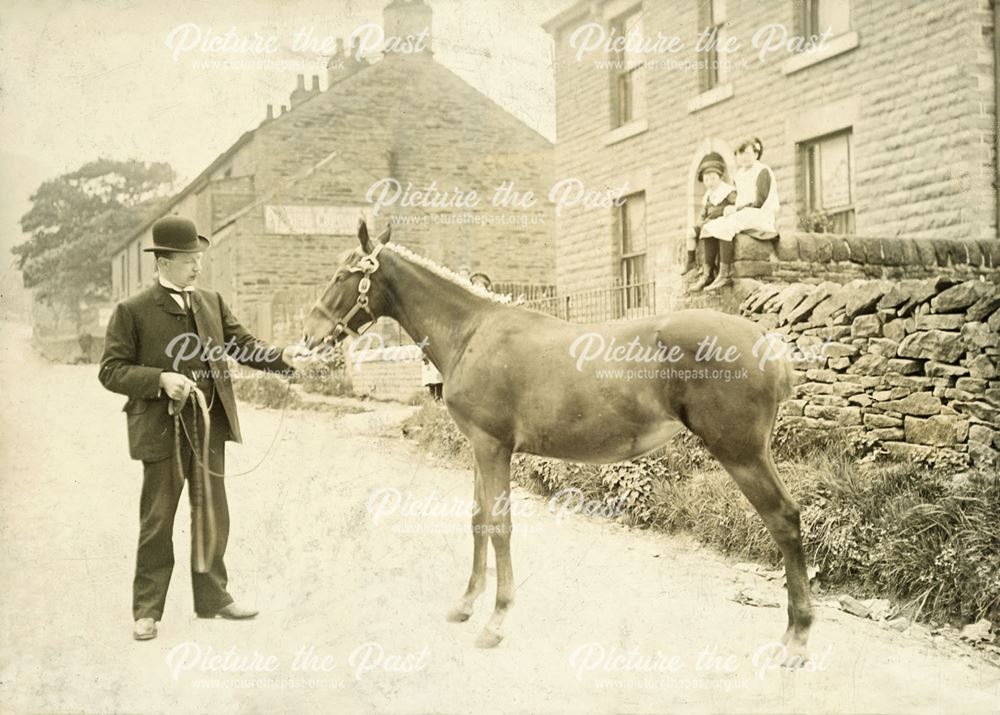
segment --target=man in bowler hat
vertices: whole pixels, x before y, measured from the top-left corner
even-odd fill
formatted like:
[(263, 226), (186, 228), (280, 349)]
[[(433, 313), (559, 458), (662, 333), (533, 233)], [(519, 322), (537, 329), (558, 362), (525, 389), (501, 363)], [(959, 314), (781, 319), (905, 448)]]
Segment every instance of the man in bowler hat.
[[(204, 420), (197, 420), (195, 399), (186, 400), (196, 385), (205, 394), (210, 416), (209, 455), (211, 506), (215, 527), (215, 553), (206, 554), (207, 573), (191, 572), (195, 613), (201, 618), (249, 619), (258, 612), (235, 602), (227, 590), (227, 575), (224, 558), (229, 532), (229, 517), (225, 485), (225, 441), (241, 441), (236, 402), (225, 356), (256, 369), (289, 374), (293, 360), (307, 351), (294, 345), (281, 350), (258, 341), (239, 323), (217, 292), (195, 287), (203, 254), (210, 244), (189, 219), (171, 216), (153, 224), (153, 246), (143, 249), (154, 253), (159, 278), (152, 286), (117, 305), (108, 325), (99, 378), (107, 389), (124, 395), (130, 456), (143, 462), (143, 481), (140, 502), (140, 530), (133, 590), (133, 637), (138, 640), (155, 639), (174, 563), (172, 536), (174, 517), (183, 486), (182, 476), (192, 478), (202, 455), (193, 453), (191, 436), (204, 433)], [(185, 405), (181, 413), (180, 466), (175, 455), (174, 418), (168, 409), (172, 403)]]

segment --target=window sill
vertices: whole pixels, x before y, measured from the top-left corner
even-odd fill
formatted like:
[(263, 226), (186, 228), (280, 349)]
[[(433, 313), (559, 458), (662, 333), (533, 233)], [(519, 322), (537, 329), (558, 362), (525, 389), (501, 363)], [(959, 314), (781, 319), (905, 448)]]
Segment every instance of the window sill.
[(687, 113), (693, 113), (714, 105), (733, 97), (734, 93), (734, 87), (732, 82), (717, 86), (700, 94), (687, 102)]
[(647, 131), (648, 127), (648, 119), (642, 118), (630, 122), (612, 130), (605, 136), (604, 145), (608, 146), (625, 140)]
[(859, 34), (856, 30), (841, 34), (832, 39), (822, 49), (802, 52), (784, 61), (781, 66), (781, 70), (784, 75), (792, 74), (801, 70), (857, 48), (860, 42)]

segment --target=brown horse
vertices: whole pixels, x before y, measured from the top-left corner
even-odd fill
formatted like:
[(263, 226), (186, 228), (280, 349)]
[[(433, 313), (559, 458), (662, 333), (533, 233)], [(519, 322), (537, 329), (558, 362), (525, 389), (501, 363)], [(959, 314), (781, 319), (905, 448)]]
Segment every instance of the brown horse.
[(760, 515), (783, 555), (788, 589), (788, 626), (783, 638), (790, 664), (803, 663), (812, 614), (798, 508), (777, 475), (769, 448), (778, 405), (791, 393), (791, 370), (785, 358), (761, 352), (764, 336), (759, 326), (742, 318), (708, 310), (689, 310), (625, 322), (579, 325), (509, 304), (448, 271), (388, 241), (389, 229), (372, 242), (363, 221), (358, 229), (362, 252), (355, 250), (345, 260), (307, 317), (304, 340), (309, 347), (357, 333), (379, 316), (393, 317), (415, 341), (426, 340), (426, 354), (443, 376), (445, 404), (454, 421), (472, 445), (475, 459), (475, 498), (478, 509), (472, 520), (474, 543), (472, 574), (465, 593), (447, 618), (463, 622), (472, 615), (474, 602), (485, 590), (488, 539), (495, 549), (498, 584), (494, 614), (476, 641), (480, 647), (495, 647), (502, 639), (502, 624), (515, 596), (510, 549), (511, 521), (509, 510), (492, 508), (507, 499), (510, 488), (510, 460), (514, 451), (582, 462), (613, 462), (633, 458), (663, 446), (683, 426), (700, 436)]

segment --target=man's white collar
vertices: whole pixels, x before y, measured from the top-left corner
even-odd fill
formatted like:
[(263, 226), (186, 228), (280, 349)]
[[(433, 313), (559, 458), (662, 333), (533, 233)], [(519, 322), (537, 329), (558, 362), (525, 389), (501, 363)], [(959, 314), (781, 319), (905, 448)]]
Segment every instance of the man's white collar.
[(161, 275), (159, 275), (158, 278), (159, 283), (164, 287), (174, 291), (195, 292), (195, 286), (189, 286), (185, 288), (181, 288), (177, 286), (171, 282)]

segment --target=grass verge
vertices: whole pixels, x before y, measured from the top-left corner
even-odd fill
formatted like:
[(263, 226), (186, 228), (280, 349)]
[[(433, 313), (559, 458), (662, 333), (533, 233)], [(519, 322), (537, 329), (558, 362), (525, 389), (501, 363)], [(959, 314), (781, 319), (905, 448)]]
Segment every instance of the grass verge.
[[(908, 606), (909, 617), (967, 623), (983, 618), (1000, 621), (1000, 475), (867, 459), (857, 446), (837, 433), (803, 435), (786, 429), (779, 423), (774, 442), (779, 474), (801, 507), (803, 539), (809, 562), (819, 568), (823, 586), (890, 598)], [(684, 431), (662, 453), (611, 465), (578, 464), (518, 454), (511, 464), (515, 482), (542, 496), (575, 486), (588, 498), (615, 504), (619, 521), (669, 533), (686, 531), (701, 542), (730, 555), (776, 565), (782, 560), (763, 523), (733, 482), (694, 435)], [(425, 400), (420, 410), (403, 424), (403, 432), (429, 452), (460, 467), (472, 468), (471, 447), (440, 403)]]

